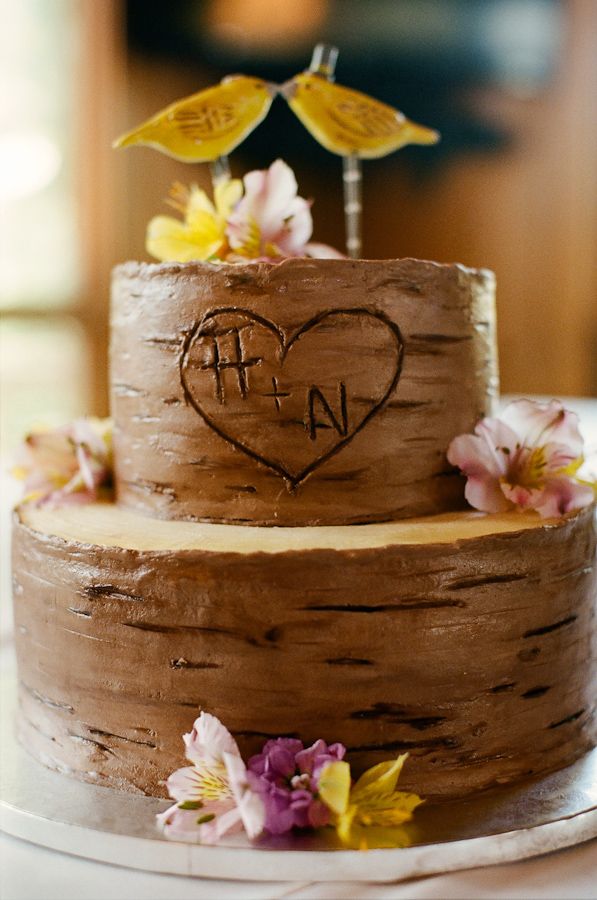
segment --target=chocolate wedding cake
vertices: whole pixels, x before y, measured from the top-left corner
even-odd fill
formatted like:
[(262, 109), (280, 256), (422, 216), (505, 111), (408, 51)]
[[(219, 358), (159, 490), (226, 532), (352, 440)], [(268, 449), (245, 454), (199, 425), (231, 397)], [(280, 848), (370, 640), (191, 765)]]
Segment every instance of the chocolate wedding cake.
[(345, 744), (356, 771), (408, 750), (401, 786), (431, 799), (458, 796), (567, 765), (593, 745), (591, 649), (595, 593), (595, 537), (593, 508), (550, 519), (517, 512), (486, 514), (466, 509), (463, 478), (445, 457), (449, 443), (490, 413), (497, 390), (492, 273), (414, 260), (376, 261), (288, 259), (276, 264), (128, 263), (114, 270), (111, 371), (116, 501), (58, 507), (23, 505), (15, 515), (14, 584), (22, 741), (43, 763), (64, 773), (127, 791), (164, 795), (163, 779), (182, 762), (181, 738), (201, 708), (218, 716), (234, 734), (244, 755), (255, 751), (268, 736), (295, 735), (307, 743), (319, 737)]

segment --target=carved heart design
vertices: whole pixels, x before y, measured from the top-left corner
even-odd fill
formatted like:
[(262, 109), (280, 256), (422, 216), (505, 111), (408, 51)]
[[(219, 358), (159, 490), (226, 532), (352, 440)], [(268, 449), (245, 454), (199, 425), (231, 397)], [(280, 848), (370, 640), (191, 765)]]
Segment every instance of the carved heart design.
[(382, 314), (362, 309), (341, 309), (321, 313), (288, 336), (272, 322), (248, 310), (231, 308), (212, 311), (195, 326), (185, 341), (180, 366), (181, 380), (187, 401), (218, 435), (241, 451), (278, 473), (294, 488), (315, 469), (346, 446), (383, 407), (399, 381), (404, 347), (398, 327)]

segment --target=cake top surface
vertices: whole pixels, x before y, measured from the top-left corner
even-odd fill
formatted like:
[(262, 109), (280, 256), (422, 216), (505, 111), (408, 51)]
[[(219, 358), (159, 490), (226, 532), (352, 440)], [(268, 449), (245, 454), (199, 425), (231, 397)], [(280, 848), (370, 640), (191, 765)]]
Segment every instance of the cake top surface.
[(365, 550), (397, 545), (417, 545), (448, 544), (489, 535), (514, 533), (530, 529), (552, 527), (563, 519), (541, 519), (537, 516), (511, 512), (489, 515), (473, 511), (462, 511), (393, 522), (353, 526), (269, 527), (227, 525), (151, 519), (109, 503), (95, 503), (86, 505), (62, 506), (58, 508), (23, 506), (18, 513), (22, 523), (35, 531), (67, 540), (104, 547), (115, 547), (144, 552), (168, 552), (188, 550), (223, 553), (279, 553), (310, 550)]
[(148, 277), (173, 274), (192, 274), (208, 271), (229, 272), (237, 276), (247, 275), (257, 279), (269, 274), (289, 274), (306, 269), (320, 270), (329, 272), (340, 271), (345, 272), (350, 269), (383, 267), (402, 268), (406, 270), (415, 268), (420, 272), (427, 270), (430, 272), (439, 270), (460, 272), (494, 281), (495, 275), (490, 269), (469, 267), (459, 263), (445, 263), (408, 257), (381, 260), (373, 259), (334, 259), (299, 257), (286, 257), (277, 261), (239, 262), (217, 262), (193, 260), (185, 262), (175, 261), (153, 262), (130, 260), (116, 265), (113, 270), (114, 276), (133, 277)]

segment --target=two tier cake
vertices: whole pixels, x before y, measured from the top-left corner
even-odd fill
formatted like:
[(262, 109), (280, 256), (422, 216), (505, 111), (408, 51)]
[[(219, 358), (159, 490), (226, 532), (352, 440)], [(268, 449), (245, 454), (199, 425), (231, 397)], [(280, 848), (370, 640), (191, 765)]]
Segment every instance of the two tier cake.
[[(595, 555), (594, 492), (582, 475), (582, 440), (575, 417), (557, 402), (520, 405), (491, 419), (498, 392), (493, 273), (411, 259), (367, 262), (312, 243), (310, 203), (297, 195), (295, 176), (282, 161), (232, 180), (226, 157), (265, 116), (275, 95), (281, 95), (313, 136), (343, 160), (348, 253), (360, 256), (360, 159), (383, 156), (409, 143), (434, 144), (439, 135), (375, 99), (333, 83), (335, 48), (317, 47), (310, 69), (280, 86), (240, 75), (172, 104), (118, 141), (118, 146), (145, 143), (188, 162), (211, 162), (213, 201), (196, 185), (175, 185), (169, 201), (184, 217), (157, 216), (149, 223), (147, 249), (161, 264), (125, 263), (113, 272), (111, 386), (113, 465), (109, 465), (106, 441), (85, 422), (26, 444), (29, 498), (15, 513), (13, 550), (21, 741), (41, 762), (66, 774), (124, 791), (174, 797), (176, 804), (157, 818), (168, 836), (212, 841), (242, 822), (248, 836), (333, 824), (345, 846), (400, 846), (409, 841), (400, 830), (420, 801), (458, 797), (565, 766), (593, 746)], [(98, 496), (98, 484), (113, 474), (114, 496)]]
[(459, 796), (569, 764), (592, 746), (595, 529), (592, 507), (542, 519), (536, 512), (481, 513), (466, 507), (463, 477), (445, 456), (450, 442), (490, 413), (498, 390), (492, 273), (408, 259), (384, 262), (300, 258), (250, 264), (204, 263), (124, 264), (114, 272), (112, 319), (112, 404), (114, 427), (115, 501), (63, 506), (24, 504), (15, 515), (14, 586), (22, 741), (42, 762), (65, 773), (123, 790), (164, 795), (163, 780), (181, 761), (180, 737), (201, 709), (221, 718), (247, 754), (278, 735), (343, 742), (356, 771), (401, 752), (410, 753), (400, 784), (430, 799)]

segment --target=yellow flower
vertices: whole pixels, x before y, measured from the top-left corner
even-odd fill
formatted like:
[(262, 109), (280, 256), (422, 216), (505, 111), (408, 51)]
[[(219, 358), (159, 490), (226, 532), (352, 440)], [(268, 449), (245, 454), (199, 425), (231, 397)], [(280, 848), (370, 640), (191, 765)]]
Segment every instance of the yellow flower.
[(234, 179), (223, 181), (217, 184), (214, 190), (214, 203), (211, 202), (206, 193), (194, 184), (188, 189), (179, 183), (175, 184), (170, 193), (170, 205), (184, 214), (183, 222), (171, 216), (160, 215), (155, 217), (149, 222), (146, 237), (146, 248), (149, 253), (161, 261), (171, 261), (186, 262), (194, 260), (203, 260), (224, 256), (223, 250), (228, 248), (225, 232), (227, 221), (233, 209), (241, 198), (243, 190), (241, 180)]
[(340, 840), (346, 846), (359, 849), (408, 846), (410, 839), (407, 831), (403, 826), (412, 819), (413, 810), (424, 801), (415, 794), (396, 791), (396, 783), (408, 754), (403, 754), (396, 759), (381, 763), (366, 771), (351, 789), (350, 765), (343, 761), (330, 763), (320, 774), (318, 789), (319, 797), (332, 813)]

